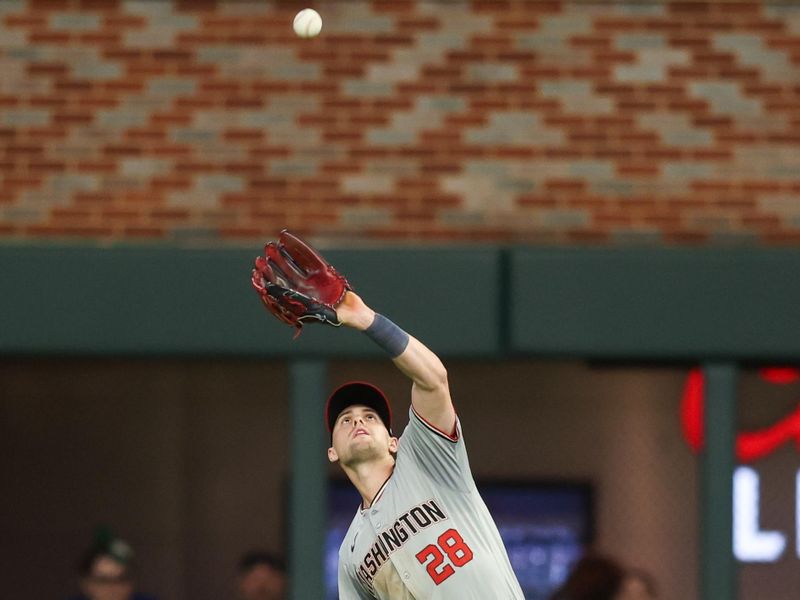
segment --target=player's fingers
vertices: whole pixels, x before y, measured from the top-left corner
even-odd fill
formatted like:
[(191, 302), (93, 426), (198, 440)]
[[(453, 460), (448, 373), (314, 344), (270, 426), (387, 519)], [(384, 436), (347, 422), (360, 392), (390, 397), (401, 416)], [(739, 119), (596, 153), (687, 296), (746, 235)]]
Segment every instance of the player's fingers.
[(329, 263), (311, 247), (298, 237), (285, 230), (280, 233), (280, 243), (288, 252), (296, 266), (303, 270), (306, 275), (311, 275), (323, 271), (329, 267)]

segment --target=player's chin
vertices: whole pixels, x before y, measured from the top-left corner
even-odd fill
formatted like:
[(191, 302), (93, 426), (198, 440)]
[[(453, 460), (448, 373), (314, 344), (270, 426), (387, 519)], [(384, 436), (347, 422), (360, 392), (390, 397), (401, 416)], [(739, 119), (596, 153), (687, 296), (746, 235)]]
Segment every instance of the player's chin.
[(376, 446), (375, 441), (371, 436), (358, 436), (352, 439), (349, 446), (353, 452), (365, 452), (370, 451)]
[(369, 462), (382, 456), (382, 451), (373, 443), (365, 444), (361, 443), (350, 447), (346, 458), (347, 464), (352, 465)]

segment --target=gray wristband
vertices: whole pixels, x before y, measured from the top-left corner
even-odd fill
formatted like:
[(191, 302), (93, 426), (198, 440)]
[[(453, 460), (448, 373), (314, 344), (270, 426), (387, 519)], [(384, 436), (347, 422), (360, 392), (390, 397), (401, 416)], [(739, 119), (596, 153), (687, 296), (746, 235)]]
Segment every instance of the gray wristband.
[(409, 334), (383, 315), (376, 313), (373, 323), (363, 332), (388, 354), (393, 359), (403, 353), (407, 346), (409, 341)]

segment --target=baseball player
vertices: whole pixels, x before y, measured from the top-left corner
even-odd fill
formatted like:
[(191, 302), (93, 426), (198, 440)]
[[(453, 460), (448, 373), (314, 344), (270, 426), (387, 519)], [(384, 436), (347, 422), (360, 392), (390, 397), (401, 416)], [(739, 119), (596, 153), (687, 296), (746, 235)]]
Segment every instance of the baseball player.
[(325, 418), (332, 439), (327, 458), (340, 466), (363, 498), (339, 550), (339, 600), (393, 600), (422, 599), (485, 600), (524, 599), (497, 529), (473, 481), (461, 430), (450, 396), (446, 371), (438, 356), (383, 315), (373, 312), (350, 287), (348, 282), (308, 245), (284, 230), (278, 243), (268, 243), (263, 257), (257, 258), (252, 280), (266, 307), (280, 319), (299, 328), (307, 321), (317, 321), (337, 326), (345, 325), (361, 331), (389, 355), (397, 367), (412, 381), (409, 424), (399, 439), (393, 435), (390, 405), (381, 390), (366, 382), (349, 382), (333, 392), (326, 405)]

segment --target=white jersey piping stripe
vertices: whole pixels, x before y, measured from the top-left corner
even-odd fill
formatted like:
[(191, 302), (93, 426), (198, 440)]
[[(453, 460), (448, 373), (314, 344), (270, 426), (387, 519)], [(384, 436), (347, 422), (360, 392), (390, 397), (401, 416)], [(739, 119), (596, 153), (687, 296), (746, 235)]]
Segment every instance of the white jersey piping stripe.
[(431, 431), (453, 443), (458, 442), (459, 438), (458, 433), (458, 421), (457, 416), (454, 426), (454, 430), (452, 435), (446, 433), (430, 423), (417, 413), (412, 405), (412, 412), (419, 420), (419, 421)]

